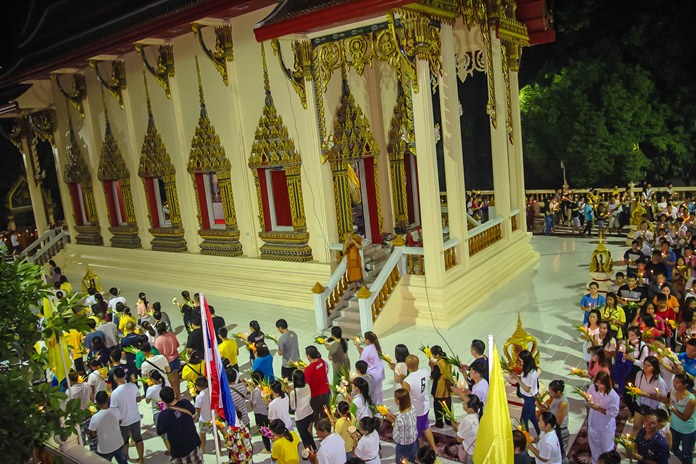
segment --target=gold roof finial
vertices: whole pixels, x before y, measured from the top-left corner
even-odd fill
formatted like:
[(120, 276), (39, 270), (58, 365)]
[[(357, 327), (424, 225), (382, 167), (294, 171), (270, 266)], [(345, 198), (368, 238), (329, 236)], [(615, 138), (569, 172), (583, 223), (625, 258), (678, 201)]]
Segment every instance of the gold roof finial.
[(145, 88), (146, 102), (148, 114), (148, 116), (152, 117), (152, 109), (149, 91), (147, 80), (147, 78), (146, 71), (143, 71), (144, 84)]
[(198, 84), (199, 96), (201, 107), (204, 107), (205, 105), (204, 93), (203, 89), (201, 76), (199, 62), (197, 55), (195, 57), (197, 80)]
[(261, 43), (262, 60), (263, 70), (264, 85), (265, 97), (265, 102), (266, 106), (274, 106), (271, 93), (269, 77), (267, 65), (265, 52), (265, 48), (263, 43)]

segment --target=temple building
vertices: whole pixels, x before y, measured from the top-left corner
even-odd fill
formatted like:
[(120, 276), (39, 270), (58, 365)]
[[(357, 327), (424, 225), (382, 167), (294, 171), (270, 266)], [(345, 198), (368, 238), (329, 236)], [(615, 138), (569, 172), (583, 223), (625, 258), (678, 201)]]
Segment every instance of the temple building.
[[(533, 0), (198, 0), (180, 0), (127, 11), (127, 1), (116, 1), (110, 11), (75, 11), (78, 2), (64, 2), (45, 17), (54, 30), (41, 30), (25, 42), (23, 61), (0, 77), (0, 85), (32, 84), (2, 115), (17, 120), (12, 139), (24, 156), (29, 191), (38, 230), (47, 228), (46, 204), (34, 177), (37, 167), (33, 160), (37, 141), (50, 141), (55, 157), (70, 243), (54, 258), (69, 273), (82, 274), (88, 265), (106, 282), (143, 282), (143, 288), (159, 286), (314, 310), (318, 330), (341, 324), (348, 334), (372, 329), (384, 332), (398, 323), (449, 326), (519, 273), (529, 270), (536, 260), (526, 225), (518, 72), (525, 47), (554, 40), (545, 2)], [(481, 223), (468, 215), (460, 117), (464, 112), (487, 118), (489, 129), (480, 135), (490, 147), (496, 213)], [(364, 287), (350, 286), (344, 242), (355, 234), (361, 236)], [(462, 106), (458, 84), (474, 73), (484, 75), (487, 90), (485, 106)]]

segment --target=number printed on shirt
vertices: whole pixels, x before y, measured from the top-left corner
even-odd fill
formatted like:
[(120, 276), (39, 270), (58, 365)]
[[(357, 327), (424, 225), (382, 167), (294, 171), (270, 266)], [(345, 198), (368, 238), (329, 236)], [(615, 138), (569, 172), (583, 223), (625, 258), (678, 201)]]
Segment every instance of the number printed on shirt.
[(424, 376), (421, 380), (421, 394), (423, 394), (426, 388), (426, 379)]

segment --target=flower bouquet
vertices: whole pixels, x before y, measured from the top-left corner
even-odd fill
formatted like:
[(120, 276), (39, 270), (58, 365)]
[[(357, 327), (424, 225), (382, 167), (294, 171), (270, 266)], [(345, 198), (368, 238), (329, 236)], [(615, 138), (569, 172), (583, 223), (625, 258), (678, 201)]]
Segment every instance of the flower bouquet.
[(500, 356), (500, 364), (501, 368), (504, 372), (509, 374), (513, 374), (513, 372), (511, 368), (510, 368), (507, 360), (502, 356)]
[(450, 408), (445, 401), (441, 401), (442, 413), (442, 418), (447, 422), (449, 422), (456, 421), (456, 417), (453, 412)]
[(635, 451), (635, 438), (628, 434), (624, 434), (615, 439), (615, 443), (623, 447), (626, 451), (626, 453), (629, 457), (629, 460)]
[(356, 335), (353, 339), (354, 343), (359, 346), (362, 344), (362, 340), (361, 337), (357, 336)]
[(644, 393), (641, 389), (635, 386), (631, 383), (630, 382), (626, 384), (626, 393), (631, 396), (635, 398), (635, 397), (640, 396)]
[(583, 389), (579, 387), (575, 386), (573, 386), (573, 392), (577, 394), (582, 397), (582, 399), (586, 401), (590, 401), (592, 400), (592, 396)]
[(327, 343), (327, 339), (323, 337), (319, 336), (318, 336), (314, 338), (314, 342), (317, 344), (321, 345), (325, 345)]
[(419, 348), (420, 351), (423, 352), (426, 357), (430, 360), (432, 357), (432, 353), (430, 347), (427, 345), (421, 345)]
[(588, 372), (586, 370), (575, 368), (568, 368), (570, 371), (570, 375), (584, 378), (588, 378), (589, 376)]
[(181, 362), (185, 363), (188, 362), (188, 354), (186, 350), (184, 350), (180, 352), (178, 358)]
[(460, 359), (457, 355), (453, 356), (444, 356), (444, 360), (449, 364), (453, 366), (458, 369), (459, 369), (462, 364), (461, 360)]
[(136, 347), (132, 346), (128, 346), (123, 348), (123, 351), (129, 354), (136, 355), (137, 355), (138, 351), (139, 351)]
[(517, 424), (514, 428), (521, 432), (522, 432), (525, 437), (527, 441), (527, 443), (532, 443), (533, 439), (525, 426), (519, 419), (516, 419)]
[(271, 430), (267, 427), (266, 426), (262, 426), (259, 430), (262, 436), (266, 438), (272, 439), (274, 436)]
[(234, 336), (239, 339), (243, 340), (246, 343), (248, 340), (249, 333), (243, 333), (239, 332), (241, 333), (236, 333)]
[(277, 344), (278, 344), (278, 339), (277, 337), (273, 335), (265, 334), (264, 337), (265, 340), (270, 340)]
[(534, 398), (536, 402), (540, 404), (544, 404), (544, 403), (549, 396), (548, 391), (543, 391), (545, 392), (540, 392), (536, 395), (534, 395)]
[(291, 364), (297, 369), (302, 370), (306, 368), (307, 366), (307, 364), (300, 360), (296, 361), (291, 361)]
[(388, 354), (385, 354), (379, 353), (379, 358), (391, 365), (395, 364), (394, 363)]
[(590, 333), (588, 328), (582, 325), (577, 325), (576, 327), (579, 331), (583, 340), (589, 342), (589, 343), (593, 343), (593, 337)]
[(383, 405), (379, 405), (375, 407), (376, 412), (377, 412), (383, 416), (386, 417), (390, 415), (390, 413), (387, 407)]

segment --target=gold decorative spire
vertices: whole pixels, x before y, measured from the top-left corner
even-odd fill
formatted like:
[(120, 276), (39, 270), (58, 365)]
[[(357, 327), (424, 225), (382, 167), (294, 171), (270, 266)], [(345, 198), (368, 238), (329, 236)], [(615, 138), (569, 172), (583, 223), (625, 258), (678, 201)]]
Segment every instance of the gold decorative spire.
[(66, 101), (66, 111), (68, 118), (69, 127), (68, 140), (68, 144), (66, 148), (66, 160), (64, 174), (64, 179), (66, 183), (80, 183), (86, 186), (91, 185), (91, 178), (82, 153), (79, 144), (73, 125), (69, 107)]
[(170, 158), (162, 139), (156, 127), (152, 110), (146, 74), (143, 72), (144, 77), (146, 100), (148, 115), (148, 124), (145, 137), (141, 149), (141, 155), (138, 172), (139, 177), (156, 177), (173, 176), (175, 173), (175, 169), (171, 162)]
[(194, 134), (192, 141), (190, 154), (187, 167), (188, 172), (192, 173), (197, 172), (229, 172), (231, 168), (231, 162), (227, 159), (224, 147), (221, 145), (220, 140), (208, 116), (205, 104), (202, 82), (198, 62), (198, 58), (196, 56), (196, 67), (198, 80), (200, 104), (200, 116)]
[(278, 114), (272, 97), (265, 57), (264, 45), (261, 44), (264, 79), (265, 103), (256, 129), (249, 162), (251, 168), (285, 165), (297, 165), (301, 164), (301, 158), (295, 147), (294, 142), (289, 136), (287, 128), (284, 123), (282, 117)]
[(98, 170), (98, 179), (102, 181), (113, 180), (117, 180), (130, 177), (124, 159), (113, 134), (109, 118), (108, 105), (106, 100), (103, 86), (100, 85), (102, 101), (104, 107), (105, 121), (105, 133), (101, 149)]

